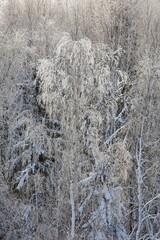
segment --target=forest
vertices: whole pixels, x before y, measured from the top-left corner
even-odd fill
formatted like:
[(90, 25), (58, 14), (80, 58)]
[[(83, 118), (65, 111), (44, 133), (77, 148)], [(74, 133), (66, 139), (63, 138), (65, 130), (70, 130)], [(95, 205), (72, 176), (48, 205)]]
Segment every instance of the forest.
[(160, 240), (160, 235), (160, 0), (4, 0), (0, 0), (0, 240)]

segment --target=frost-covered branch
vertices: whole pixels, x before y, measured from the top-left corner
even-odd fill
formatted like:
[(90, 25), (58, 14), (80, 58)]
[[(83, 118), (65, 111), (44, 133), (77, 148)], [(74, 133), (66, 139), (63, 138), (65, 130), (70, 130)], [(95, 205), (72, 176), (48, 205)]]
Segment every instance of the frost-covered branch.
[(138, 192), (138, 223), (136, 235), (136, 240), (139, 240), (140, 236), (142, 220), (143, 213), (142, 202), (143, 202), (142, 195), (142, 185), (143, 181), (141, 165), (142, 163), (142, 151), (143, 145), (142, 147), (143, 135), (144, 119), (143, 117), (142, 122), (140, 136), (139, 141), (137, 145), (136, 152), (137, 168), (137, 176)]

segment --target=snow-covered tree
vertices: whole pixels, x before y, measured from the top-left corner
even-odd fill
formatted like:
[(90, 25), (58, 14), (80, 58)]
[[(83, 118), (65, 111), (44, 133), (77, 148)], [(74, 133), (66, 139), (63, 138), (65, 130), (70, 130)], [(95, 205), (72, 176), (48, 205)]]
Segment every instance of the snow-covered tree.
[[(114, 236), (118, 236), (126, 234), (120, 223), (120, 213), (122, 218), (121, 221), (125, 221), (122, 212), (126, 206), (117, 203), (115, 210), (111, 209), (107, 221), (107, 200), (111, 205), (118, 201), (120, 195), (124, 195), (123, 188), (119, 189), (119, 194), (115, 195), (118, 184), (125, 183), (132, 166), (131, 157), (125, 144), (129, 124), (125, 115), (128, 110), (127, 105), (127, 101), (122, 93), (124, 87), (127, 86), (127, 74), (118, 68), (121, 55), (123, 52), (121, 48), (113, 52), (105, 44), (92, 44), (88, 38), (82, 39), (78, 41), (73, 41), (69, 35), (65, 34), (56, 47), (54, 57), (50, 60), (46, 59), (41, 61), (38, 70), (36, 83), (38, 87), (38, 99), (39, 105), (44, 107), (51, 119), (57, 119), (61, 127), (64, 141), (64, 147), (59, 159), (62, 163), (61, 176), (67, 180), (68, 184), (68, 195), (69, 193), (69, 184), (71, 184), (71, 190), (72, 224), (74, 224), (74, 237), (79, 238), (93, 239), (95, 234), (96, 239), (103, 239), (109, 233)], [(59, 139), (55, 139), (56, 146)], [(90, 206), (96, 210), (91, 211)], [(101, 217), (101, 211), (105, 213)], [(115, 143), (118, 138), (119, 142)], [(98, 229), (98, 233), (94, 232)], [(81, 194), (82, 190), (85, 193)], [(85, 219), (88, 219), (88, 224)]]

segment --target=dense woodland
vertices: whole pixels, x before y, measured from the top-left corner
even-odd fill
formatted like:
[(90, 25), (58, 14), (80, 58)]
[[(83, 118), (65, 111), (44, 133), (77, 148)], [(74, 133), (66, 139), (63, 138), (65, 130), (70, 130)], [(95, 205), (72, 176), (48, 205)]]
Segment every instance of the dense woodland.
[(0, 0), (0, 239), (5, 240), (160, 240), (160, 1), (156, 0), (27, 0)]

